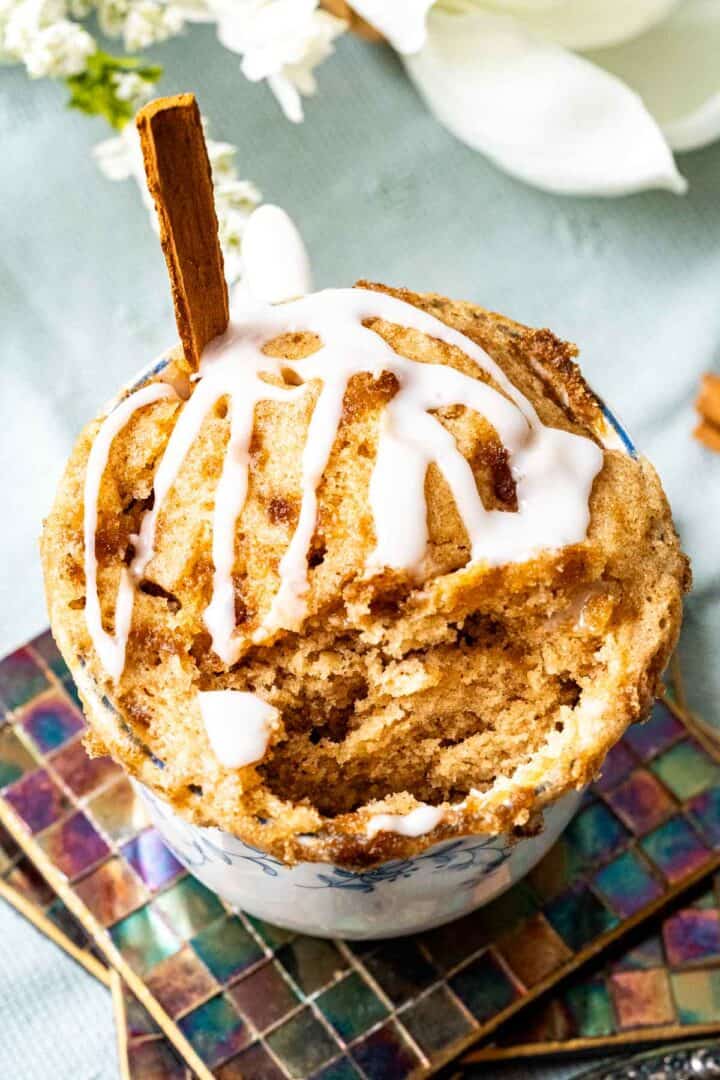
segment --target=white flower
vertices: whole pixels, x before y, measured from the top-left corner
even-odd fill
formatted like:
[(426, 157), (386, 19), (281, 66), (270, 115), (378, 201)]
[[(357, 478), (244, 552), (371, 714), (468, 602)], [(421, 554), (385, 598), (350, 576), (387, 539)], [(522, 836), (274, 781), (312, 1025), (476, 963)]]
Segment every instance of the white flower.
[(60, 0), (17, 0), (5, 4), (0, 17), (0, 52), (9, 59), (22, 60), (31, 78), (52, 77), (65, 77), (77, 74), (85, 69), (87, 57), (97, 49), (92, 37), (79, 25), (66, 18), (66, 4)]
[(208, 0), (208, 5), (217, 20), (219, 41), (227, 48), (243, 57), (241, 68), (244, 75), (251, 81), (267, 80), (287, 117), (295, 123), (303, 119), (301, 95), (312, 95), (316, 89), (313, 69), (333, 52), (332, 42), (347, 27), (343, 21), (318, 8), (318, 0)]
[(166, 0), (95, 0), (99, 24), (104, 34), (111, 37), (122, 37), (125, 49), (131, 52), (145, 49), (180, 33), (184, 28), (186, 19), (190, 19), (198, 4), (186, 5), (184, 0), (173, 2)]
[(671, 151), (696, 148), (720, 137), (720, 0), (438, 0), (431, 10), (427, 0), (404, 0), (392, 5), (373, 0), (352, 0), (356, 12), (378, 27), (403, 56), (408, 72), (433, 112), (455, 135), (511, 173), (538, 187), (562, 193), (615, 195), (656, 186), (681, 193), (687, 186), (676, 167)]
[(185, 20), (181, 9), (171, 4), (165, 4), (156, 0), (138, 0), (132, 3), (123, 28), (124, 47), (130, 52), (143, 49), (176, 35), (183, 29)]
[(130, 102), (134, 110), (138, 109), (148, 101), (154, 90), (154, 84), (135, 72), (117, 72), (112, 75), (112, 82), (118, 100)]
[[(233, 159), (237, 149), (232, 144), (207, 140), (208, 156), (212, 167), (219, 236), (224, 255), (226, 276), (229, 283), (237, 281), (242, 275), (242, 238), (248, 218), (261, 200), (261, 193), (251, 181), (238, 179)], [(152, 225), (158, 232), (158, 224), (152, 197), (148, 191), (138, 133), (134, 124), (128, 123), (119, 134), (96, 145), (92, 153), (100, 169), (111, 180), (135, 179), (144, 202), (149, 211)]]

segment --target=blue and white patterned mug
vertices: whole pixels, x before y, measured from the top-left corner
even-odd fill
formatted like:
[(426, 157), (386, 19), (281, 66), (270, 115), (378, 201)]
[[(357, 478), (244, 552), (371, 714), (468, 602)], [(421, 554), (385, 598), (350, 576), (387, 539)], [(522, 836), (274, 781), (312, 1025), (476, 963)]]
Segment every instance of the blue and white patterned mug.
[(582, 793), (571, 792), (545, 811), (545, 827), (538, 835), (512, 841), (503, 836), (471, 836), (443, 841), (410, 858), (390, 861), (368, 870), (351, 871), (329, 863), (303, 862), (290, 866), (220, 829), (196, 826), (183, 819), (153, 793), (138, 783), (137, 787), (157, 828), (176, 857), (201, 881), (228, 903), (271, 923), (314, 936), (358, 939), (391, 937), (425, 930), (456, 918), (491, 900), (525, 875), (551, 847), (577, 809)]

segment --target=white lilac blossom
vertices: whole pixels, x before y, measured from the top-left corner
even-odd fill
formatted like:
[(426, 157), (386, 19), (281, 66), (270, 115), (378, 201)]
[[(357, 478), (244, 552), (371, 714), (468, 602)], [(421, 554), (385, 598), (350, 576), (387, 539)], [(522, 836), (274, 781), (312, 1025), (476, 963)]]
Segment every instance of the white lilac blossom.
[[(353, 0), (347, 5), (328, 2), (327, 7), (351, 9), (376, 28), (402, 56), (407, 72), (435, 116), (459, 138), (523, 181), (560, 194), (616, 195), (653, 187), (682, 192), (686, 186), (672, 153), (701, 147), (720, 136), (720, 0)], [(182, 32), (191, 21), (215, 22), (221, 44), (241, 56), (241, 71), (250, 81), (266, 80), (290, 121), (303, 120), (303, 97), (316, 91), (315, 70), (333, 51), (334, 42), (348, 24), (324, 9), (321, 0), (0, 0), (0, 59), (23, 62), (30, 76), (66, 79), (74, 108), (103, 116), (119, 130), (154, 90), (162, 69), (128, 57), (103, 54), (91, 33), (93, 15), (105, 36), (120, 39), (125, 49), (141, 50)], [(230, 220), (246, 212), (233, 204), (227, 212)]]
[(720, 137), (720, 0), (438, 0), (430, 9), (427, 0), (401, 0), (406, 21), (389, 19), (387, 6), (372, 0), (352, 0), (355, 11), (379, 28), (403, 56), (407, 71), (436, 117), (457, 137), (527, 183), (558, 193), (616, 195), (656, 186), (681, 193), (687, 187), (677, 168), (671, 151), (693, 149)]
[[(207, 139), (207, 147), (212, 169), (219, 234), (224, 256), (226, 276), (229, 283), (234, 284), (242, 275), (242, 236), (250, 215), (261, 200), (261, 193), (251, 181), (239, 179), (234, 162), (235, 147), (230, 144)], [(123, 180), (133, 178), (137, 183), (143, 200), (149, 211), (153, 226), (157, 231), (158, 225), (153, 202), (147, 188), (139, 138), (134, 124), (127, 124), (119, 135), (99, 143), (94, 149), (93, 154), (100, 169), (111, 180)]]
[(299, 123), (303, 118), (302, 96), (316, 93), (314, 69), (333, 52), (333, 40), (346, 29), (346, 22), (319, 8), (318, 0), (207, 0), (209, 9), (217, 21), (218, 38), (225, 47), (242, 56), (241, 71), (250, 82), (266, 79), (288, 119)]
[(56, 78), (71, 76), (84, 70), (88, 58), (95, 50), (95, 44), (90, 34), (79, 24), (66, 17), (67, 7), (63, 0), (5, 0), (0, 6), (0, 58), (23, 62), (28, 73), (33, 78), (51, 77)]

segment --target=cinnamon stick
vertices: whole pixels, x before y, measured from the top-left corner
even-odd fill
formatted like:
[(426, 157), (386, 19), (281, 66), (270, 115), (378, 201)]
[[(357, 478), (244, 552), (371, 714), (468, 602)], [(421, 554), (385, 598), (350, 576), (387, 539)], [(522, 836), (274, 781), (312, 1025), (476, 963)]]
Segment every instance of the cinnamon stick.
[(700, 420), (693, 433), (696, 439), (712, 450), (720, 453), (720, 375), (707, 373), (702, 376), (700, 391), (695, 404)]
[(161, 242), (169, 273), (177, 328), (183, 348), (185, 366), (191, 371), (197, 370), (202, 352), (208, 343), (226, 330), (228, 323), (228, 294), (219, 239), (210, 166), (198, 107), (194, 95), (188, 93), (154, 100), (140, 110), (136, 118), (149, 190), (153, 197), (159, 218)]

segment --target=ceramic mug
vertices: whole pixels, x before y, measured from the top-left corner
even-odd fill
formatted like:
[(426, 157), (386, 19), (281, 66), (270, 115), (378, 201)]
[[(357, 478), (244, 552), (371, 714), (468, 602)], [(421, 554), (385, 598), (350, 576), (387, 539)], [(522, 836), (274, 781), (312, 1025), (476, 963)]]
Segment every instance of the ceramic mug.
[[(309, 935), (355, 939), (382, 938), (419, 932), (453, 920), (494, 899), (522, 877), (546, 854), (576, 811), (583, 793), (572, 791), (544, 810), (544, 827), (540, 834), (518, 840), (502, 836), (472, 835), (441, 842), (408, 859), (393, 860), (364, 871), (351, 871), (331, 863), (303, 862), (290, 866), (221, 829), (195, 826), (179, 816), (154, 793), (134, 781), (167, 845), (186, 868), (228, 903), (266, 921)], [(635, 448), (621, 424), (600, 400), (606, 424), (599, 434), (604, 446), (636, 456)], [(125, 389), (133, 391), (168, 364), (164, 357), (139, 374)], [(109, 708), (109, 701), (100, 698), (81, 676), (84, 692), (96, 708)], [(108, 411), (120, 400), (121, 394), (108, 407)]]
[(368, 870), (351, 871), (330, 863), (302, 862), (290, 866), (219, 828), (197, 827), (179, 816), (154, 793), (135, 782), (151, 816), (170, 850), (199, 880), (228, 903), (266, 921), (312, 936), (378, 939), (419, 932), (454, 919), (491, 900), (525, 875), (551, 847), (578, 808), (582, 793), (573, 791), (544, 811), (545, 826), (540, 834), (515, 841), (503, 836), (478, 835), (443, 841), (412, 857), (384, 863)]

